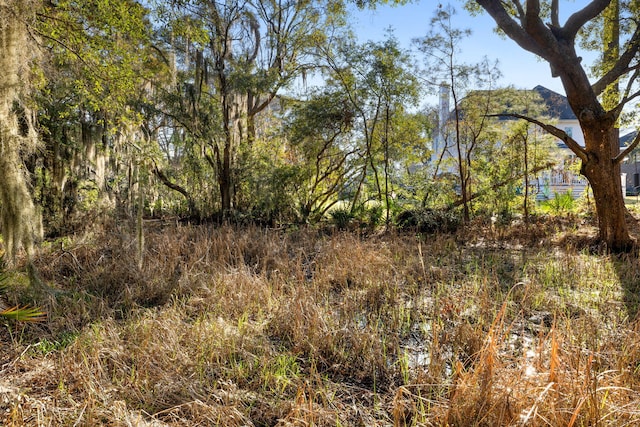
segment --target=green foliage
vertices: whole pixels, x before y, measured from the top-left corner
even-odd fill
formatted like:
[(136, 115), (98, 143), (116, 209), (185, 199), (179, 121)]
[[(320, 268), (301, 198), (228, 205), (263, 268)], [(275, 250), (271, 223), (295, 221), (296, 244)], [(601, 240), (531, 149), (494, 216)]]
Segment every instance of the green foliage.
[(298, 203), (296, 190), (300, 180), (300, 169), (295, 165), (287, 164), (267, 147), (263, 146), (261, 141), (256, 141), (256, 146), (251, 151), (249, 158), (239, 165), (243, 175), (239, 180), (243, 186), (239, 193), (244, 197), (238, 201), (238, 211), (248, 220), (259, 223), (273, 225), (279, 223), (294, 222), (298, 221), (299, 213), (296, 208)]
[(34, 323), (44, 321), (46, 318), (46, 313), (39, 308), (25, 307), (13, 306), (15, 307), (4, 308), (0, 313), (0, 318), (1, 318), (18, 322), (23, 322)]
[(9, 274), (3, 271), (0, 275), (0, 319), (18, 322), (36, 323), (46, 320), (46, 314), (41, 308), (25, 306), (7, 306), (3, 300), (3, 295), (9, 291), (10, 287), (8, 281), (12, 279)]
[(570, 213), (574, 211), (576, 207), (576, 201), (573, 196), (571, 190), (565, 193), (561, 193), (555, 192), (553, 198), (549, 200), (541, 202), (540, 206), (543, 212), (546, 212), (554, 214), (563, 214)]
[[(256, 143), (270, 133), (273, 122), (270, 112), (281, 109), (279, 93), (298, 77), (306, 78), (307, 71), (315, 66), (314, 57), (309, 52), (326, 42), (326, 31), (342, 24), (341, 16), (346, 12), (341, 2), (319, 0), (308, 2), (289, 2), (283, 4), (266, 1), (251, 2), (231, 1), (188, 0), (167, 4), (157, 9), (157, 15), (164, 28), (160, 31), (162, 42), (171, 58), (174, 82), (166, 88), (164, 117), (174, 122), (176, 131), (185, 132), (199, 149), (185, 152), (183, 156), (206, 159), (204, 166), (212, 169), (219, 199), (218, 208), (225, 215), (234, 210), (265, 208), (264, 216), (273, 216), (273, 200), (250, 200), (254, 194), (247, 191), (258, 186), (264, 188), (267, 181), (275, 179), (252, 175), (252, 171), (243, 169), (262, 155)], [(291, 172), (281, 168), (277, 172), (282, 176)], [(192, 192), (188, 186), (184, 192)]]
[[(475, 208), (492, 213), (503, 211), (522, 211), (524, 207), (524, 184), (531, 184), (541, 170), (550, 166), (552, 158), (552, 150), (555, 145), (553, 138), (542, 132), (535, 126), (523, 120), (512, 120), (505, 116), (505, 119), (492, 121), (481, 135), (482, 144), (478, 146), (477, 153), (472, 162), (477, 190), (475, 194), (481, 194), (475, 201)], [(494, 91), (491, 101), (490, 111), (509, 113), (526, 113), (531, 116), (540, 117), (547, 113), (536, 91), (525, 91), (506, 88)], [(533, 194), (527, 194), (529, 202), (533, 203)]]
[(90, 180), (83, 180), (78, 183), (77, 202), (77, 206), (79, 210), (83, 212), (87, 212), (95, 206), (98, 201), (99, 195), (99, 190), (97, 185), (94, 181)]
[(451, 233), (457, 231), (461, 224), (461, 218), (458, 212), (453, 210), (420, 208), (402, 211), (395, 217), (395, 223), (399, 229), (407, 231), (412, 231), (429, 234), (440, 233)]
[(491, 113), (493, 90), (500, 73), (496, 64), (491, 64), (487, 58), (477, 63), (463, 63), (458, 59), (462, 42), (472, 34), (470, 29), (462, 29), (452, 26), (457, 12), (450, 4), (445, 7), (438, 7), (431, 20), (429, 32), (418, 40), (419, 48), (424, 54), (427, 65), (425, 75), (432, 85), (441, 87), (446, 82), (446, 89), (452, 98), (453, 119), (441, 124), (438, 152), (433, 154), (437, 156), (445, 156), (445, 146), (449, 147), (448, 151), (455, 165), (455, 173), (458, 178), (458, 188), (463, 209), (464, 220), (469, 222), (471, 209), (470, 202), (475, 190), (473, 160), (479, 147), (485, 142), (484, 133), (489, 122), (488, 118)]
[(349, 209), (345, 208), (335, 208), (329, 212), (331, 218), (331, 222), (340, 230), (347, 230), (351, 225), (355, 217), (353, 213)]
[(328, 89), (311, 94), (308, 100), (294, 104), (286, 118), (282, 138), (289, 141), (288, 154), (288, 162), (296, 172), (295, 194), (300, 210), (300, 216), (303, 221), (316, 220), (322, 217), (337, 198), (339, 192), (347, 184), (350, 164), (357, 151), (352, 142), (355, 111), (349, 101), (347, 94), (334, 88)]
[[(37, 31), (44, 36), (50, 50), (51, 60), (56, 68), (47, 68), (47, 72), (53, 72), (56, 79), (52, 84), (64, 84), (70, 89), (67, 93), (67, 103), (97, 111), (103, 109), (115, 110), (123, 108), (131, 99), (132, 93), (138, 89), (140, 80), (143, 76), (150, 77), (155, 70), (151, 65), (155, 59), (151, 52), (144, 50), (149, 40), (151, 28), (146, 16), (148, 11), (138, 2), (131, 0), (91, 0), (79, 2), (72, 0), (62, 0), (46, 7), (38, 22)], [(54, 90), (51, 86), (49, 92)]]
[(420, 202), (420, 206), (437, 209), (451, 205), (457, 198), (456, 187), (457, 177), (452, 173), (441, 173), (434, 178), (430, 173), (429, 175), (430, 170), (424, 170), (423, 174), (419, 171), (415, 175), (422, 178), (420, 192), (422, 196)]
[(91, 0), (80, 2), (73, 0), (63, 0), (54, 2), (44, 2), (32, 31), (41, 36), (43, 54), (41, 60), (39, 89), (35, 97), (39, 113), (38, 119), (44, 147), (33, 161), (36, 175), (34, 192), (42, 205), (48, 235), (59, 235), (66, 232), (78, 222), (76, 214), (92, 210), (97, 201), (110, 203), (116, 200), (126, 205), (132, 187), (138, 184), (131, 173), (146, 155), (150, 143), (141, 137), (142, 105), (148, 113), (151, 87), (167, 75), (167, 69), (157, 49), (151, 48), (152, 25), (148, 18), (148, 11), (140, 2), (133, 0)]
[(365, 223), (369, 228), (373, 229), (378, 226), (383, 222), (385, 210), (383, 205), (378, 203), (379, 204), (373, 204), (365, 207), (364, 218)]
[[(272, 2), (216, 2), (209, 0), (140, 3), (133, 0), (66, 0), (44, 5), (36, 28), (47, 48), (38, 100), (46, 149), (33, 164), (35, 186), (50, 228), (63, 233), (69, 228), (68, 211), (83, 212), (106, 200), (130, 211), (137, 189), (144, 184), (147, 212), (153, 215), (173, 214), (215, 218), (221, 210), (243, 220), (270, 223), (291, 221), (314, 222), (322, 219), (344, 199), (352, 221), (373, 228), (397, 215), (399, 211), (425, 206), (435, 209), (457, 203), (461, 186), (454, 178), (467, 177), (465, 194), (473, 197), (473, 210), (495, 205), (501, 210), (514, 208), (516, 181), (493, 188), (522, 169), (518, 144), (505, 149), (500, 129), (486, 129), (486, 113), (503, 111), (504, 104), (521, 112), (519, 101), (505, 92), (474, 91), (470, 86), (489, 87), (494, 75), (474, 75), (493, 68), (460, 64), (452, 69), (435, 66), (436, 47), (443, 46), (457, 55), (457, 42), (470, 33), (446, 25), (455, 14), (453, 8), (438, 8), (432, 22), (432, 30), (419, 42), (429, 60), (428, 77), (440, 80), (453, 72), (460, 81), (460, 104), (466, 104), (459, 139), (463, 160), (449, 159), (435, 168), (428, 142), (436, 131), (435, 111), (416, 111), (424, 90), (413, 55), (402, 48), (390, 30), (381, 42), (358, 43), (346, 33), (332, 33), (332, 43), (327, 44), (327, 32), (341, 27), (346, 10), (342, 1), (291, 2), (280, 6)], [(291, 83), (322, 66), (326, 84), (296, 95)], [(225, 206), (224, 191), (228, 190), (229, 206)], [(487, 193), (476, 198), (474, 192)]]
[(32, 353), (38, 355), (47, 355), (51, 353), (63, 350), (73, 343), (77, 338), (80, 334), (79, 332), (65, 331), (61, 333), (54, 339), (43, 338), (39, 342), (32, 346)]
[(421, 116), (407, 112), (419, 103), (422, 90), (411, 55), (399, 46), (397, 40), (390, 31), (384, 41), (359, 44), (349, 39), (343, 40), (326, 53), (331, 70), (327, 84), (335, 92), (342, 93), (351, 116), (350, 120), (353, 128), (349, 147), (356, 156), (351, 166), (349, 189), (352, 207), (372, 197), (390, 206), (393, 191), (400, 183), (401, 168), (410, 150), (417, 147), (423, 153), (425, 127)]

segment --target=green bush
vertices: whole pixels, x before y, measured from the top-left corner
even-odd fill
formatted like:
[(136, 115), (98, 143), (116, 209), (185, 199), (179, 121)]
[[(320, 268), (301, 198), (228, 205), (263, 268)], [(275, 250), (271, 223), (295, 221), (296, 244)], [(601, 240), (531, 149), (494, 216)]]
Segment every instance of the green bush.
[(378, 204), (379, 205), (373, 205), (365, 209), (365, 215), (366, 225), (370, 228), (374, 228), (381, 224), (384, 220), (384, 210), (382, 205)]
[(445, 233), (455, 232), (460, 226), (461, 222), (461, 218), (455, 211), (449, 210), (438, 210), (426, 208), (418, 208), (401, 211), (396, 217), (395, 222), (397, 227), (402, 230), (410, 230), (422, 233), (432, 234), (440, 232)]
[(576, 202), (573, 196), (571, 191), (561, 194), (557, 192), (554, 192), (554, 196), (552, 199), (545, 201), (541, 203), (541, 207), (543, 211), (554, 214), (568, 213), (574, 211), (576, 208)]
[(331, 221), (337, 228), (341, 230), (345, 230), (349, 227), (353, 220), (354, 216), (349, 209), (345, 208), (337, 208), (330, 211)]

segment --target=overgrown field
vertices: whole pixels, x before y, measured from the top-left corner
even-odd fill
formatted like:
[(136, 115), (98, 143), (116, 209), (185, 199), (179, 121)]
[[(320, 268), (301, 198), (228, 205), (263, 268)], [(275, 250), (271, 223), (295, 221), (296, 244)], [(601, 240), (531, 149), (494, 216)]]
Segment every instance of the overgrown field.
[(5, 426), (331, 426), (623, 426), (640, 424), (640, 323), (636, 317), (640, 291), (640, 263), (637, 257), (606, 255), (584, 248), (586, 240), (566, 237), (592, 232), (591, 228), (540, 220), (527, 229), (522, 225), (499, 229), (477, 225), (457, 234), (421, 236), (388, 232), (362, 234), (329, 230), (277, 230), (168, 224), (146, 227), (143, 267), (138, 267), (136, 237), (124, 223), (43, 246), (36, 261), (41, 277), (53, 290), (34, 295), (22, 274), (6, 271), (7, 297), (14, 304), (37, 304), (49, 313), (42, 324), (4, 324), (0, 337), (0, 423)]

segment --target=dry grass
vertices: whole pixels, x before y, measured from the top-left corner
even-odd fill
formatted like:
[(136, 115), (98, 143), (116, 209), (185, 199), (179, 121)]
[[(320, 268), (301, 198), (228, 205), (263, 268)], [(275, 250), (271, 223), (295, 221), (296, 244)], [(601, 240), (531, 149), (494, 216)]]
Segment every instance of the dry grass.
[(1, 331), (0, 424), (10, 426), (410, 426), (619, 426), (640, 424), (640, 322), (635, 319), (640, 285), (640, 263), (636, 257), (617, 258), (578, 250), (566, 237), (566, 227), (552, 222), (538, 224), (529, 231), (516, 228), (423, 238), (389, 233), (365, 237), (350, 233), (323, 233), (317, 230), (284, 231), (167, 225), (147, 230), (144, 267), (138, 269), (134, 237), (120, 225), (45, 247), (36, 261), (43, 279), (57, 290), (53, 295), (31, 295), (21, 274), (12, 275), (13, 303), (41, 305), (50, 315), (42, 325), (5, 325)]

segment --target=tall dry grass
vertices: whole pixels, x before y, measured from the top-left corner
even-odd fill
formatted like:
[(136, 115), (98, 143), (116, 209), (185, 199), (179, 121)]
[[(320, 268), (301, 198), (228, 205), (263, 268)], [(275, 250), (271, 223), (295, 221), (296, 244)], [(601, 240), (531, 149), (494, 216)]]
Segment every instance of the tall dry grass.
[(35, 325), (7, 324), (0, 335), (4, 357), (0, 366), (0, 420), (6, 426), (168, 426), (532, 426), (637, 425), (640, 421), (640, 325), (635, 317), (640, 268), (636, 259), (593, 254), (571, 246), (555, 226), (544, 224), (533, 232), (503, 229), (498, 237), (493, 231), (423, 237), (390, 233), (365, 236), (352, 233), (329, 233), (314, 229), (289, 231), (171, 224), (147, 229), (144, 265), (138, 268), (134, 237), (123, 224), (47, 246), (36, 260), (43, 279), (56, 290), (51, 294), (33, 296), (19, 273), (13, 273), (12, 294), (16, 303), (36, 303), (48, 311), (48, 321)]

